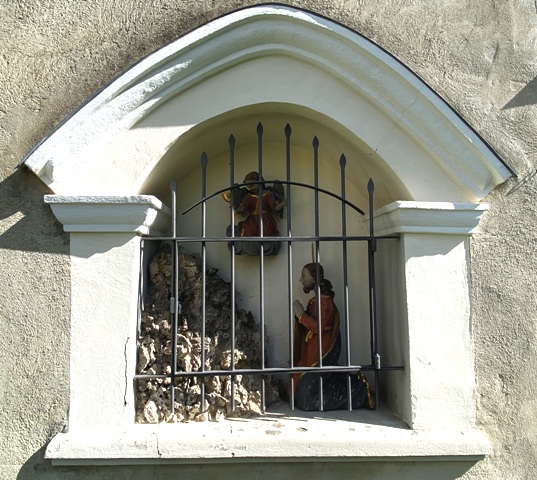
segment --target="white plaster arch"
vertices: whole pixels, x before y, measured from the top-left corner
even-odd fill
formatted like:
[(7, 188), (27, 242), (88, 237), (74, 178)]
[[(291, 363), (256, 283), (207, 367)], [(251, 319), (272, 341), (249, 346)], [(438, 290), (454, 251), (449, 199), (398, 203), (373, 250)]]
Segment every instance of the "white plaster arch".
[[(153, 171), (169, 172), (165, 162), (175, 165), (189, 161), (182, 156), (181, 139), (188, 132), (217, 118), (238, 122), (256, 112), (284, 121), (286, 117), (308, 119), (319, 136), (339, 130), (342, 140), (339, 144), (354, 161), (380, 165), (388, 183), (393, 183), (392, 198), (386, 197), (382, 203), (399, 200), (478, 202), (497, 185), (509, 177), (510, 172), (485, 143), (421, 80), (382, 49), (353, 31), (315, 14), (280, 5), (263, 5), (240, 10), (210, 22), (147, 57), (109, 85), (73, 115), (24, 159), (24, 164), (58, 195), (131, 195), (154, 192), (148, 187), (154, 180)], [(215, 139), (206, 127), (199, 138), (206, 144)]]

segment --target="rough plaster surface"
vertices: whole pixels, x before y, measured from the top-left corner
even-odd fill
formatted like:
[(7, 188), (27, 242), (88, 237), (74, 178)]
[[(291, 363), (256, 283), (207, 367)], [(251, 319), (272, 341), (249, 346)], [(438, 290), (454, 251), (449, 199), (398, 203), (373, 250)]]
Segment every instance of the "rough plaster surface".
[[(0, 5), (0, 256), (2, 264), (0, 310), (4, 334), (0, 342), (2, 357), (0, 400), (0, 478), (145, 478), (169, 476), (179, 472), (189, 478), (204, 478), (222, 468), (210, 466), (137, 468), (135, 474), (129, 467), (89, 468), (53, 468), (44, 460), (41, 448), (55, 432), (62, 429), (67, 413), (68, 380), (69, 280), (68, 239), (42, 199), (45, 189), (29, 174), (16, 170), (16, 165), (36, 142), (96, 90), (147, 54), (198, 25), (237, 8), (262, 2), (153, 0), (141, 1), (4, 0)], [(490, 207), (472, 241), (472, 290), (478, 396), (477, 421), (492, 442), (494, 453), (474, 466), (458, 463), (442, 466), (407, 463), (397, 466), (374, 463), (341, 465), (340, 478), (399, 478), (530, 479), (536, 477), (537, 432), (535, 386), (537, 366), (535, 270), (536, 176), (537, 135), (537, 12), (533, 0), (451, 1), (430, 0), (328, 1), (281, 2), (309, 9), (340, 22), (369, 37), (409, 66), (443, 97), (487, 140), (518, 176), (489, 194)], [(334, 476), (332, 465), (257, 464), (228, 466), (228, 477), (326, 478)]]

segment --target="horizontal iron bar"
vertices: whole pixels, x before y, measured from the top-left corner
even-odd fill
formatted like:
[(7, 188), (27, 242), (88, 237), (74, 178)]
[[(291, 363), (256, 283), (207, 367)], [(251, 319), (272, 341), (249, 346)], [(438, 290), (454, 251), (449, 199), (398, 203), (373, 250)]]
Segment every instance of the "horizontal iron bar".
[[(258, 242), (262, 241), (269, 242), (273, 241), (292, 242), (333, 241), (367, 241), (371, 240), (371, 236), (318, 236), (291, 236), (251, 237), (163, 237), (143, 237), (147, 240), (164, 241), (174, 241), (186, 243), (199, 242), (236, 242), (240, 241), (253, 242)], [(375, 236), (374, 238), (378, 240), (389, 239), (399, 239), (400, 237), (396, 235)]]
[[(343, 366), (304, 367), (298, 368), (277, 368), (253, 369), (217, 370), (194, 371), (190, 372), (177, 371), (173, 375), (177, 377), (196, 377), (217, 376), (248, 375), (264, 375), (283, 374), (306, 373), (322, 373), (341, 372), (356, 373), (359, 371), (375, 371), (374, 365), (368, 365), (366, 366), (351, 366), (347, 367)], [(133, 377), (139, 380), (172, 378), (172, 373), (168, 374), (138, 374)], [(388, 367), (383, 367), (379, 370), (386, 371), (402, 371), (406, 368), (402, 366), (390, 366)]]

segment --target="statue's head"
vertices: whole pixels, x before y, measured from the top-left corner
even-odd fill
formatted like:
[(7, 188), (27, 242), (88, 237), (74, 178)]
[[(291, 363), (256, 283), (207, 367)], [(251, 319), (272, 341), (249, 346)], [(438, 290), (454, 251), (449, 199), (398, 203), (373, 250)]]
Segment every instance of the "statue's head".
[(252, 171), (245, 176), (243, 183), (247, 184), (249, 183), (253, 183), (253, 185), (249, 186), (250, 191), (251, 190), (256, 191), (259, 189), (259, 184), (254, 182), (258, 182), (260, 181), (260, 177), (258, 172), (256, 171)]
[[(317, 275), (317, 263), (308, 263), (303, 267), (299, 281), (302, 283), (304, 292), (309, 293), (315, 288)], [(324, 278), (324, 271), (323, 267), (319, 263), (319, 281), (322, 281)]]
[(304, 293), (309, 293), (316, 289), (317, 269), (318, 266), (318, 270), (320, 291), (322, 295), (328, 295), (332, 298), (334, 298), (334, 294), (332, 285), (330, 281), (324, 278), (324, 269), (321, 264), (313, 263), (308, 263), (303, 267), (300, 280), (303, 286)]
[(252, 171), (245, 176), (243, 183), (247, 183), (258, 182), (259, 180), (259, 173), (256, 171)]

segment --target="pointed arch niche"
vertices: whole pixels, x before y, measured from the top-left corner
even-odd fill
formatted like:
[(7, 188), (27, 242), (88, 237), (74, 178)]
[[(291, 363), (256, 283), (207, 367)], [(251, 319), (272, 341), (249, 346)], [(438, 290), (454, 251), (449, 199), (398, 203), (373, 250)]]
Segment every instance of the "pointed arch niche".
[[(387, 53), (357, 33), (318, 15), (284, 6), (270, 5), (246, 8), (210, 22), (147, 57), (101, 91), (32, 151), (23, 163), (55, 192), (45, 198), (71, 238), (72, 316), (69, 432), (56, 435), (45, 454), (56, 463), (151, 462), (165, 458), (178, 462), (279, 459), (289, 461), (311, 458), (354, 461), (372, 457), (397, 460), (476, 460), (489, 452), (490, 446), (475, 425), (474, 363), (470, 323), (468, 242), (487, 206), (480, 203), (487, 193), (510, 176), (510, 172), (484, 142), (427, 85)], [(235, 429), (220, 425), (134, 425), (133, 381), (136, 359), (136, 296), (139, 272), (139, 234), (163, 233), (169, 224), (167, 184), (172, 176), (179, 180), (179, 190), (188, 191), (197, 174), (201, 151), (223, 166), (229, 133), (236, 135), (245, 167), (255, 147), (255, 127), (260, 120), (265, 125), (264, 145), (270, 145), (265, 175), (278, 177), (277, 158), (284, 143), (283, 128), (288, 121), (293, 127), (293, 155), (298, 163), (305, 161), (314, 134), (321, 140), (321, 163), (326, 164), (326, 188), (332, 188), (330, 171), (342, 152), (348, 157), (348, 193), (360, 205), (368, 178), (373, 177), (377, 186), (377, 233), (402, 235), (382, 257), (379, 280), (386, 295), (379, 300), (381, 327), (392, 332), (382, 345), (387, 363), (403, 363), (407, 369), (387, 377), (388, 410), (403, 421), (399, 424), (374, 411), (359, 422), (308, 420), (307, 438), (290, 420), (280, 419), (281, 436), (262, 434), (273, 423), (250, 421)], [(104, 344), (105, 355), (90, 346)], [(299, 168), (299, 175), (307, 175), (307, 168)]]

